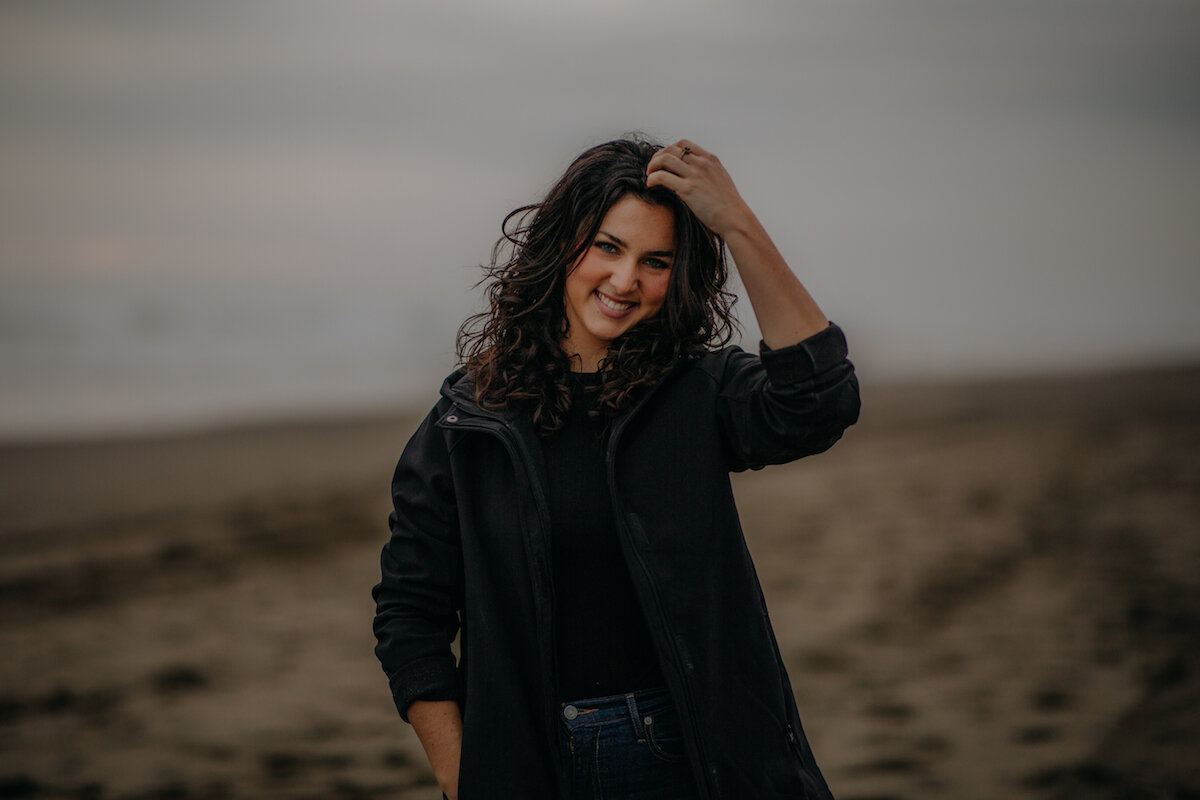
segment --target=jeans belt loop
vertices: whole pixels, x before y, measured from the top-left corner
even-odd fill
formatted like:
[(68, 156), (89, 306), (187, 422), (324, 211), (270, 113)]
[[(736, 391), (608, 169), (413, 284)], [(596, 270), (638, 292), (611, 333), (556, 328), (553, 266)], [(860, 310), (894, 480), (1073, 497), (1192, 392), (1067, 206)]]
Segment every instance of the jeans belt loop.
[(634, 729), (635, 733), (635, 737), (639, 740), (643, 740), (647, 738), (644, 724), (638, 708), (636, 698), (634, 693), (627, 693), (626, 698), (627, 706)]

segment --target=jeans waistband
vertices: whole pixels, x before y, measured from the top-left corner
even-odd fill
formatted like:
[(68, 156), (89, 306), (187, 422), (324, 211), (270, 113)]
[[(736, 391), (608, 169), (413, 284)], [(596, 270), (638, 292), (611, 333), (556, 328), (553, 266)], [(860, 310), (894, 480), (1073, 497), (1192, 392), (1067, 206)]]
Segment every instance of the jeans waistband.
[(638, 737), (644, 736), (643, 729), (648, 717), (652, 718), (654, 714), (672, 708), (672, 702), (668, 689), (658, 687), (626, 693), (561, 703), (560, 719), (566, 728), (571, 731), (611, 724), (632, 723)]

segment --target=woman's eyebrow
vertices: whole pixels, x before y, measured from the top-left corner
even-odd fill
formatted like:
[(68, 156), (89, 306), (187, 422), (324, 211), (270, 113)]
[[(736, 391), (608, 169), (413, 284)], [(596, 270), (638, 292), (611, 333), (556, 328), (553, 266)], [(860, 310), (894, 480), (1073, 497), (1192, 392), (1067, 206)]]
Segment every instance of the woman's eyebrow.
[(603, 235), (607, 237), (611, 240), (616, 244), (623, 248), (627, 248), (627, 244), (624, 241), (608, 232), (603, 230), (599, 230), (598, 232)]
[[(628, 248), (628, 246), (624, 241), (608, 232), (603, 230), (597, 232), (607, 237), (622, 248)], [(663, 257), (674, 257), (675, 254), (673, 250), (657, 250), (655, 251), (649, 251), (644, 255)]]

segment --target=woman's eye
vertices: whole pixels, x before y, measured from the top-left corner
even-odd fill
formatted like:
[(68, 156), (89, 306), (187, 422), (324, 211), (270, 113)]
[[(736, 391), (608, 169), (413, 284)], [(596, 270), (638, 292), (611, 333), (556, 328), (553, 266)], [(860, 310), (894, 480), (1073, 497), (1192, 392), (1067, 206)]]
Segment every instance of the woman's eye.
[(594, 246), (606, 253), (616, 253), (619, 249), (613, 244), (606, 241), (597, 241)]
[(670, 267), (670, 263), (656, 258), (649, 258), (645, 263), (649, 266), (655, 269), (667, 269)]

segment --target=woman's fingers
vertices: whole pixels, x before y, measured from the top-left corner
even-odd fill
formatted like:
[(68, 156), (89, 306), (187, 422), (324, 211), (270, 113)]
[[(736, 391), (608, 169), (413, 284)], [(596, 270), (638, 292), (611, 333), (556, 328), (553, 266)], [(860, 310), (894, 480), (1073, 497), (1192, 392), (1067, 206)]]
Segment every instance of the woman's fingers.
[(678, 174), (688, 174), (696, 162), (704, 159), (711, 158), (711, 154), (702, 148), (688, 140), (680, 140), (680, 141), (662, 148), (652, 157), (648, 165), (648, 172), (658, 169), (670, 169)]
[(690, 161), (695, 157), (702, 159), (713, 158), (712, 154), (694, 142), (685, 139), (681, 139), (670, 147), (677, 148), (679, 153), (685, 156), (685, 160)]
[(680, 176), (690, 176), (693, 172), (693, 167), (689, 165), (684, 157), (663, 149), (654, 155), (648, 165), (647, 170), (648, 174), (658, 170), (668, 170)]
[(686, 165), (687, 159), (693, 154), (690, 152), (685, 152), (683, 146), (676, 144), (672, 144), (659, 149), (652, 157), (648, 165), (648, 172), (657, 169), (663, 168), (668, 164), (673, 166)]
[(678, 195), (682, 196), (686, 187), (686, 182), (684, 177), (664, 168), (658, 168), (648, 173), (646, 183), (648, 187), (662, 186), (674, 192)]

